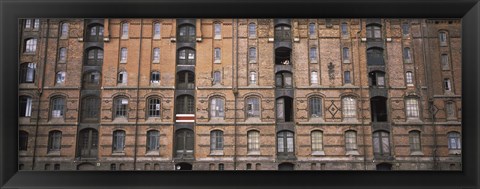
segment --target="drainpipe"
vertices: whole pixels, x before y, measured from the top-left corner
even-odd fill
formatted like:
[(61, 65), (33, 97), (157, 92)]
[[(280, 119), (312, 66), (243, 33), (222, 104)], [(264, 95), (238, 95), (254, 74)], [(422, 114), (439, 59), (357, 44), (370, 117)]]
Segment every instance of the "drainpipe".
[[(365, 132), (364, 119), (363, 114), (364, 116), (363, 97), (362, 75), (361, 74), (357, 74), (361, 76), (359, 77), (360, 91), (360, 97), (361, 113), (362, 117), (361, 120), (363, 137), (363, 142), (364, 148), (363, 146), (364, 162), (364, 170), (367, 170), (367, 162), (366, 145)], [(359, 69), (358, 69), (360, 73), (361, 68), (360, 59), (360, 47), (361, 41), (359, 41), (359, 36), (363, 29), (363, 26), (362, 19), (360, 19), (360, 30), (356, 33), (357, 49), (358, 51), (357, 62)]]
[[(235, 126), (234, 133), (234, 170), (238, 169), (237, 168), (237, 111), (238, 83), (238, 18), (236, 19), (232, 19), (232, 23), (233, 22), (235, 21), (235, 25), (236, 35), (234, 35), (235, 50), (232, 52), (236, 52), (236, 54), (234, 54), (235, 58), (235, 62), (234, 62), (236, 69), (235, 71), (232, 65), (232, 82), (233, 88), (234, 102), (234, 128)], [(233, 72), (235, 72), (235, 78), (233, 76)], [(233, 85), (234, 83), (233, 84), (234, 78), (235, 80), (235, 85)], [(232, 55), (232, 63), (233, 61), (234, 57)], [(232, 42), (232, 50), (234, 45)], [(232, 31), (232, 35), (234, 33), (233, 29)]]
[(139, 102), (140, 78), (140, 74), (142, 51), (142, 47), (143, 27), (143, 19), (141, 19), (140, 30), (140, 34), (139, 41), (140, 39), (139, 46), (139, 51), (138, 66), (137, 77), (136, 98), (137, 103), (136, 104), (136, 109), (135, 128), (135, 137), (134, 158), (134, 172), (136, 169), (137, 155), (138, 143), (137, 145), (138, 131), (138, 116)]
[(44, 64), (42, 68), (43, 68), (42, 83), (41, 87), (39, 87), (38, 92), (37, 114), (34, 142), (34, 149), (32, 159), (32, 170), (34, 170), (36, 161), (35, 160), (36, 153), (37, 147), (38, 130), (39, 126), (40, 115), (40, 111), (41, 99), (43, 92), (44, 85), (45, 83), (45, 79), (47, 59), (48, 41), (49, 39), (50, 19), (47, 19), (46, 39), (45, 45), (44, 56)]

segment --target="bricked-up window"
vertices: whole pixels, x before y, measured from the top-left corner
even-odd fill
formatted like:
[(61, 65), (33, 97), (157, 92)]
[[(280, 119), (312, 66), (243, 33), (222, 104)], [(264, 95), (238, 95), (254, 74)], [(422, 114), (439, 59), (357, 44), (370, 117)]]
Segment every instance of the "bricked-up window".
[(276, 116), (277, 122), (292, 122), (293, 120), (293, 99), (289, 97), (285, 96), (277, 98), (276, 103)]
[(113, 138), (112, 145), (112, 149), (114, 153), (117, 152), (124, 152), (125, 144), (125, 131), (121, 130), (117, 130), (113, 132)]
[(90, 129), (84, 129), (80, 131), (79, 141), (78, 143), (79, 147), (79, 151), (78, 156), (87, 158), (91, 157), (95, 157), (97, 156), (98, 142), (98, 131), (94, 129), (88, 128)]
[(310, 62), (315, 63), (316, 63), (318, 58), (317, 47), (311, 47), (310, 50), (309, 54), (309, 58)]
[(103, 62), (104, 57), (103, 50), (99, 48), (91, 48), (93, 49), (89, 49), (87, 53), (87, 64), (90, 65), (102, 64)]
[(88, 96), (82, 99), (82, 119), (85, 123), (86, 122), (93, 121), (91, 122), (99, 121), (100, 115), (100, 98), (97, 96)]
[(289, 72), (280, 72), (276, 74), (276, 78), (275, 83), (277, 88), (292, 88), (292, 74)]
[(37, 44), (37, 39), (33, 38), (30, 38), (25, 40), (24, 52), (27, 53), (34, 53), (36, 52)]
[(194, 134), (192, 130), (188, 129), (181, 129), (176, 131), (175, 138), (175, 146), (176, 158), (193, 158), (194, 144)]
[(156, 71), (152, 72), (151, 73), (151, 77), (150, 82), (153, 83), (159, 83), (160, 81), (160, 72)]
[(277, 151), (279, 154), (280, 155), (286, 155), (289, 153), (293, 153), (294, 151), (294, 133), (290, 131), (281, 131), (277, 133)]
[(65, 98), (61, 96), (53, 96), (51, 100), (51, 117), (54, 118), (59, 118), (64, 117), (65, 109)]
[(62, 133), (63, 132), (56, 130), (49, 132), (48, 141), (48, 152), (60, 151), (61, 147)]
[(125, 22), (121, 24), (121, 30), (122, 28), (121, 33), (121, 38), (128, 38), (129, 27), (128, 23)]
[(377, 47), (374, 47), (367, 49), (367, 64), (370, 65), (384, 65), (383, 50), (382, 48)]
[(61, 37), (63, 38), (68, 36), (68, 33), (69, 27), (68, 23), (61, 23), (61, 27), (60, 36)]
[(348, 24), (344, 22), (341, 24), (341, 32), (342, 36), (348, 36)]
[(39, 29), (40, 24), (40, 20), (38, 19), (34, 19), (34, 22), (33, 29)]
[(375, 25), (369, 24), (371, 25), (367, 25), (366, 32), (367, 38), (370, 39), (380, 39), (382, 38), (381, 29), (381, 25), (373, 24)]
[(210, 136), (210, 150), (213, 151), (222, 151), (224, 147), (223, 131), (217, 130), (213, 130), (215, 131), (211, 131)]
[(213, 72), (213, 85), (220, 84), (221, 84), (221, 82), (222, 76), (220, 71), (217, 71)]
[(56, 77), (56, 84), (64, 84), (65, 82), (66, 73), (63, 71), (59, 71), (61, 72), (57, 72)]
[(446, 78), (445, 80), (444, 78), (444, 89), (447, 93), (448, 92), (452, 90), (451, 82), (450, 79)]
[(128, 115), (128, 106), (129, 100), (125, 97), (116, 97), (114, 100), (114, 118), (127, 117)]
[(410, 130), (409, 135), (410, 151), (412, 152), (416, 152), (421, 151), (421, 148), (420, 131), (413, 130), (415, 131), (411, 131)]
[(260, 135), (260, 132), (255, 130), (250, 130), (252, 131), (248, 131), (247, 136), (247, 144), (248, 142), (247, 151), (250, 152), (259, 152), (260, 148), (260, 143), (259, 139)]
[(356, 151), (357, 149), (357, 135), (356, 131), (355, 131), (350, 130), (345, 132), (345, 143), (346, 151)]
[(176, 110), (177, 114), (194, 114), (195, 112), (195, 106), (194, 97), (190, 95), (182, 95), (176, 98)]
[(407, 71), (406, 74), (406, 81), (407, 85), (413, 85), (413, 73), (411, 71)]
[(195, 75), (193, 72), (189, 71), (179, 71), (181, 72), (177, 73), (177, 78), (176, 87), (179, 89), (195, 89)]
[(441, 46), (446, 46), (447, 44), (447, 33), (443, 31), (441, 32), (439, 32), (439, 41)]
[(258, 119), (260, 116), (260, 101), (258, 97), (248, 97), (246, 100), (246, 108), (245, 106), (246, 112), (246, 117), (249, 118), (257, 117)]
[(313, 86), (314, 85), (318, 84), (318, 72), (316, 71), (312, 71), (310, 77), (310, 82)]
[(160, 38), (160, 34), (161, 36), (160, 32), (161, 32), (160, 28), (161, 26), (159, 22), (155, 22), (154, 25), (154, 32), (153, 32), (154, 34), (154, 38)]
[(374, 122), (386, 122), (387, 120), (387, 98), (386, 98), (382, 96), (375, 96), (370, 99), (371, 115), (371, 121)]
[(385, 85), (385, 73), (380, 71), (374, 71), (369, 73), (369, 82), (371, 87), (384, 87)]
[(22, 63), (20, 66), (20, 74), (19, 72), (20, 79), (19, 77), (20, 83), (33, 83), (35, 80), (35, 76), (36, 64), (34, 63)]
[(449, 70), (450, 68), (449, 62), (449, 58), (448, 54), (442, 54), (441, 57), (441, 65), (443, 70)]
[(309, 102), (310, 118), (317, 118), (322, 117), (322, 99), (319, 97), (311, 97), (310, 99), (309, 97)]
[(28, 132), (20, 130), (19, 133), (19, 151), (26, 151), (28, 147), (28, 134), (29, 136)]
[(178, 60), (177, 60), (179, 65), (195, 65), (195, 50), (190, 48), (183, 48), (178, 51)]
[(405, 21), (402, 25), (402, 32), (404, 36), (409, 35), (410, 31), (410, 27), (408, 23), (406, 22)]
[(32, 26), (31, 27), (32, 21), (31, 19), (26, 19), (25, 22), (25, 29), (30, 29)]
[(19, 101), (19, 116), (22, 117), (29, 117), (31, 116), (32, 102), (32, 98), (28, 96), (20, 96)]
[(193, 25), (188, 24), (184, 24), (179, 26), (178, 34), (178, 38), (179, 42), (195, 42), (196, 39), (195, 28)]
[(348, 96), (342, 98), (342, 109), (343, 119), (346, 120), (356, 120), (357, 114), (356, 112), (357, 108), (356, 104), (356, 100), (354, 97)]
[(103, 39), (104, 31), (104, 27), (101, 25), (90, 25), (87, 34), (87, 41), (93, 42), (94, 41), (102, 41)]
[(389, 133), (384, 131), (377, 131), (373, 133), (373, 145), (374, 155), (379, 156), (389, 156), (390, 154), (390, 150)]
[(153, 51), (153, 55), (152, 59), (153, 63), (159, 63), (160, 61), (160, 49), (158, 48), (154, 48)]
[(291, 31), (290, 26), (286, 25), (277, 25), (275, 28), (274, 37), (275, 35), (275, 41), (290, 41), (291, 39)]
[(255, 47), (250, 47), (248, 51), (248, 57), (249, 63), (256, 63), (257, 56), (257, 52)]
[(214, 38), (217, 39), (221, 39), (221, 23), (217, 22), (215, 23), (214, 24)]
[(413, 97), (409, 97), (405, 100), (406, 108), (406, 114), (407, 118), (419, 118), (419, 108), (418, 99)]
[(257, 73), (255, 71), (251, 71), (249, 75), (249, 84), (257, 84)]
[(345, 63), (350, 63), (350, 49), (348, 47), (344, 47), (342, 50), (342, 61)]
[(447, 101), (445, 105), (445, 109), (446, 113), (448, 119), (455, 119), (456, 117), (455, 108), (456, 110), (454, 102), (450, 101)]
[(159, 131), (155, 130), (151, 130), (147, 132), (147, 137), (146, 142), (147, 146), (147, 152), (156, 151), (160, 150), (159, 149)]
[(448, 146), (449, 150), (460, 150), (461, 148), (461, 144), (460, 133), (456, 132), (450, 132), (447, 134), (448, 140)]
[(119, 84), (127, 84), (127, 81), (128, 77), (127, 72), (123, 71), (121, 71), (121, 73), (120, 71), (118, 75), (117, 82)]
[(123, 47), (122, 49), (121, 47), (120, 58), (120, 63), (125, 63), (127, 62), (128, 52), (127, 48)]
[(225, 114), (224, 106), (224, 102), (223, 98), (217, 97), (215, 97), (211, 99), (210, 106), (210, 114), (211, 118), (224, 118)]
[(309, 33), (308, 31), (310, 37), (315, 37), (316, 33), (316, 27), (315, 23), (310, 23), (309, 26), (309, 31), (308, 29)]
[(248, 33), (249, 37), (256, 37), (257, 33), (256, 35), (256, 24), (254, 23), (250, 23), (248, 26)]
[(148, 112), (147, 116), (150, 117), (160, 117), (161, 109), (161, 103), (160, 98), (154, 97), (152, 97), (148, 99)]
[(323, 132), (321, 131), (312, 131), (311, 134), (311, 142), (312, 152), (324, 151), (323, 150)]
[(221, 49), (219, 48), (214, 48), (214, 63), (220, 63), (221, 61)]
[(351, 72), (349, 71), (345, 71), (344, 74), (344, 84), (351, 84)]
[(412, 62), (411, 49), (407, 47), (405, 49), (404, 47), (403, 54), (403, 58), (405, 63), (410, 63)]
[(67, 49), (64, 47), (63, 47), (59, 49), (59, 60), (57, 61), (62, 62), (66, 62), (67, 56)]

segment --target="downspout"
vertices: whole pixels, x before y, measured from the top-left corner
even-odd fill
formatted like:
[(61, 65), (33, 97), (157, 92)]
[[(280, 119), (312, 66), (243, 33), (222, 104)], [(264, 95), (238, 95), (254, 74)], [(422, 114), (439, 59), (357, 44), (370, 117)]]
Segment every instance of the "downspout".
[[(365, 131), (364, 118), (363, 95), (363, 91), (362, 74), (357, 74), (360, 75), (359, 79), (360, 89), (360, 93), (361, 117), (362, 115), (361, 120), (363, 137), (363, 142), (364, 148), (363, 146), (364, 162), (364, 170), (367, 170), (367, 161), (366, 146)], [(361, 73), (360, 54), (360, 47), (361, 41), (359, 41), (359, 36), (363, 29), (363, 26), (362, 19), (360, 19), (360, 29), (356, 34), (357, 48), (358, 52), (357, 61), (359, 73)]]
[(138, 67), (137, 76), (136, 99), (136, 109), (135, 128), (135, 136), (134, 159), (134, 170), (136, 170), (137, 156), (137, 152), (138, 146), (137, 142), (138, 134), (138, 118), (139, 100), (140, 80), (140, 73), (141, 63), (142, 51), (142, 47), (143, 27), (143, 19), (141, 19), (140, 30), (140, 34), (139, 41), (140, 39), (139, 45), (140, 49), (139, 47)]
[(42, 83), (41, 87), (39, 87), (38, 92), (37, 114), (34, 142), (34, 149), (32, 159), (32, 170), (34, 170), (35, 164), (36, 163), (35, 159), (37, 147), (38, 130), (39, 126), (40, 114), (40, 109), (41, 99), (45, 82), (45, 76), (47, 60), (47, 53), (48, 47), (49, 33), (50, 19), (47, 19), (47, 23), (46, 38), (44, 54), (44, 64), (42, 68), (43, 68)]
[[(233, 88), (234, 102), (234, 128), (235, 126), (234, 133), (234, 170), (238, 169), (237, 168), (237, 117), (237, 110), (238, 84), (238, 18), (236, 19), (232, 19), (232, 22), (236, 21), (235, 22), (235, 26), (236, 34), (233, 40), (234, 40), (235, 46), (235, 50), (233, 50), (235, 58), (235, 62), (233, 55), (232, 58), (232, 62), (235, 64), (236, 70), (234, 70), (234, 66), (232, 66), (232, 82)], [(234, 46), (232, 42), (232, 50)], [(232, 30), (233, 35), (235, 31)], [(235, 86), (233, 82), (233, 81), (235, 80)], [(234, 71), (235, 73), (235, 79), (234, 76)]]

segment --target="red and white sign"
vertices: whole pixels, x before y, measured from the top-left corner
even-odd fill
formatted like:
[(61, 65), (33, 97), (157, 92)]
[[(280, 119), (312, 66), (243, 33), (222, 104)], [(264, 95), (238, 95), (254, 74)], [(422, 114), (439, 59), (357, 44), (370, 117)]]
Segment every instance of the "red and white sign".
[(195, 115), (193, 114), (176, 114), (176, 122), (194, 122), (195, 120)]

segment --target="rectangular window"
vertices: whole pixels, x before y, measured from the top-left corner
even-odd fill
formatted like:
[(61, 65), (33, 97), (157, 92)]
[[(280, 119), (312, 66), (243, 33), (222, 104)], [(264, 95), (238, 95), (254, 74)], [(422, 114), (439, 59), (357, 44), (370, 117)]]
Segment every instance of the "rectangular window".
[(56, 76), (56, 82), (57, 84), (61, 84), (65, 83), (65, 72), (58, 72)]
[(454, 102), (450, 101), (446, 103), (446, 108), (445, 108), (446, 110), (447, 118), (454, 119), (455, 117), (455, 107)]
[(444, 79), (444, 87), (445, 91), (451, 91), (451, 84), (450, 79)]
[(160, 99), (156, 98), (153, 98), (149, 99), (149, 111), (148, 116), (151, 117), (160, 117)]
[(247, 99), (246, 107), (247, 113), (247, 118), (254, 117), (260, 117), (260, 104), (259, 99), (255, 97), (252, 97)]
[(121, 38), (123, 39), (128, 38), (128, 36), (129, 28), (128, 23), (122, 23), (122, 27)]
[(421, 151), (420, 138), (420, 132), (418, 131), (411, 131), (409, 134), (410, 149), (412, 152), (417, 151)]
[(439, 37), (440, 45), (442, 46), (446, 46), (447, 44), (447, 33), (445, 32), (441, 32), (439, 33)]
[(127, 78), (127, 73), (125, 72), (120, 72), (118, 78), (118, 84), (127, 84), (127, 80), (128, 76)]
[(25, 45), (25, 52), (28, 53), (35, 53), (36, 51), (37, 43), (37, 39), (33, 38), (29, 38), (31, 39), (27, 39)]
[(256, 37), (256, 24), (254, 23), (250, 23), (248, 29), (249, 37)]
[(406, 81), (407, 85), (413, 85), (413, 76), (412, 72), (408, 71), (407, 73), (406, 71)]
[(210, 148), (212, 151), (217, 150), (223, 150), (223, 133), (224, 132), (216, 130), (218, 131), (212, 131), (211, 133)]
[(62, 133), (59, 131), (52, 131), (49, 133), (48, 144), (48, 152), (57, 151), (59, 151), (61, 148), (61, 143)]
[(317, 49), (316, 47), (312, 47), (311, 49), (310, 47), (310, 51), (309, 56), (310, 62), (315, 63), (316, 63), (318, 58), (317, 53)]
[(150, 151), (155, 151), (159, 149), (159, 132), (154, 130), (151, 130), (147, 132), (147, 152)]
[(220, 71), (215, 71), (213, 77), (213, 85), (220, 84), (221, 84), (221, 78), (222, 80), (221, 73)]
[(52, 117), (57, 118), (63, 117), (64, 113), (65, 99), (63, 98), (57, 97), (52, 100)]
[(210, 113), (212, 118), (223, 118), (224, 116), (225, 111), (224, 110), (224, 100), (221, 98), (216, 97), (218, 98), (213, 98), (211, 101), (211, 111)]
[(347, 23), (342, 23), (341, 26), (341, 34), (344, 36), (348, 36), (348, 27)]
[(20, 96), (19, 109), (19, 116), (22, 117), (30, 117), (31, 115), (32, 102), (32, 98), (24, 96), (22, 96), (21, 98)]
[(154, 48), (153, 51), (153, 61), (154, 63), (158, 63), (160, 60), (160, 49), (158, 48)]
[(59, 62), (64, 62), (66, 61), (67, 53), (67, 49), (65, 48), (60, 48), (59, 53)]
[(323, 133), (320, 131), (313, 131), (311, 134), (312, 152), (321, 151), (323, 151)]
[(38, 29), (40, 24), (40, 20), (38, 19), (34, 19), (34, 25), (33, 29)]
[(214, 39), (221, 39), (221, 24), (219, 23), (214, 23)]
[(221, 49), (219, 48), (215, 48), (214, 51), (214, 63), (220, 63), (221, 61)]
[(410, 31), (409, 32), (410, 27), (409, 29), (409, 24), (407, 23), (403, 23), (402, 26), (402, 32), (404, 36), (409, 35)]
[(256, 61), (257, 55), (256, 48), (254, 47), (250, 47), (248, 52), (249, 62), (250, 63), (255, 63)]
[(311, 84), (314, 85), (318, 84), (318, 72), (316, 71), (312, 71), (311, 74)]
[(409, 98), (407, 99), (406, 100), (406, 108), (407, 118), (419, 118), (419, 111), (418, 104), (418, 100), (414, 98)]
[(354, 131), (348, 131), (345, 133), (345, 137), (346, 151), (352, 151), (357, 150), (357, 149), (356, 132)]
[(113, 152), (123, 152), (125, 147), (125, 131), (114, 131), (113, 136), (113, 142), (112, 144)]
[(250, 71), (249, 82), (251, 84), (256, 84), (257, 82), (257, 76), (256, 72), (252, 71), (251, 73)]
[(61, 26), (61, 34), (60, 38), (61, 37), (63, 38), (68, 36), (68, 23), (62, 23)]
[(158, 72), (152, 72), (151, 77), (151, 83), (159, 83), (160, 81), (160, 73)]
[(154, 23), (154, 38), (160, 38), (160, 23), (156, 22), (158, 23)]
[(449, 62), (449, 56), (446, 54), (442, 54), (441, 57), (441, 61), (442, 69), (444, 70), (448, 70), (450, 69)]
[(309, 99), (310, 113), (310, 118), (315, 118), (322, 117), (322, 105), (321, 98), (317, 97), (313, 97)]
[(404, 62), (407, 63), (411, 63), (411, 52), (410, 48), (404, 48), (403, 59), (404, 57)]
[(250, 152), (255, 151), (259, 151), (259, 135), (260, 135), (258, 131), (250, 131), (247, 133), (248, 151)]
[(343, 54), (342, 58), (344, 63), (349, 63), (350, 61), (350, 53), (349, 48), (345, 47), (343, 49), (342, 56)]
[(115, 117), (126, 117), (128, 104), (128, 99), (122, 98), (119, 98), (115, 99), (115, 107), (114, 113), (115, 111)]
[(128, 54), (127, 48), (121, 48), (121, 52), (120, 55), (121, 53), (120, 58), (121, 56), (120, 60), (120, 63), (126, 63), (127, 61), (127, 52)]
[(25, 29), (27, 29), (31, 28), (31, 19), (26, 19), (25, 22)]
[(310, 23), (309, 26), (309, 33), (310, 37), (315, 37), (316, 32), (316, 28), (315, 23)]
[(343, 117), (345, 119), (356, 119), (356, 111), (357, 109), (356, 104), (356, 100), (352, 97), (345, 97), (342, 99), (342, 103), (343, 109), (342, 107)]
[(344, 74), (344, 83), (347, 84), (351, 84), (351, 80), (350, 71), (345, 71)]

